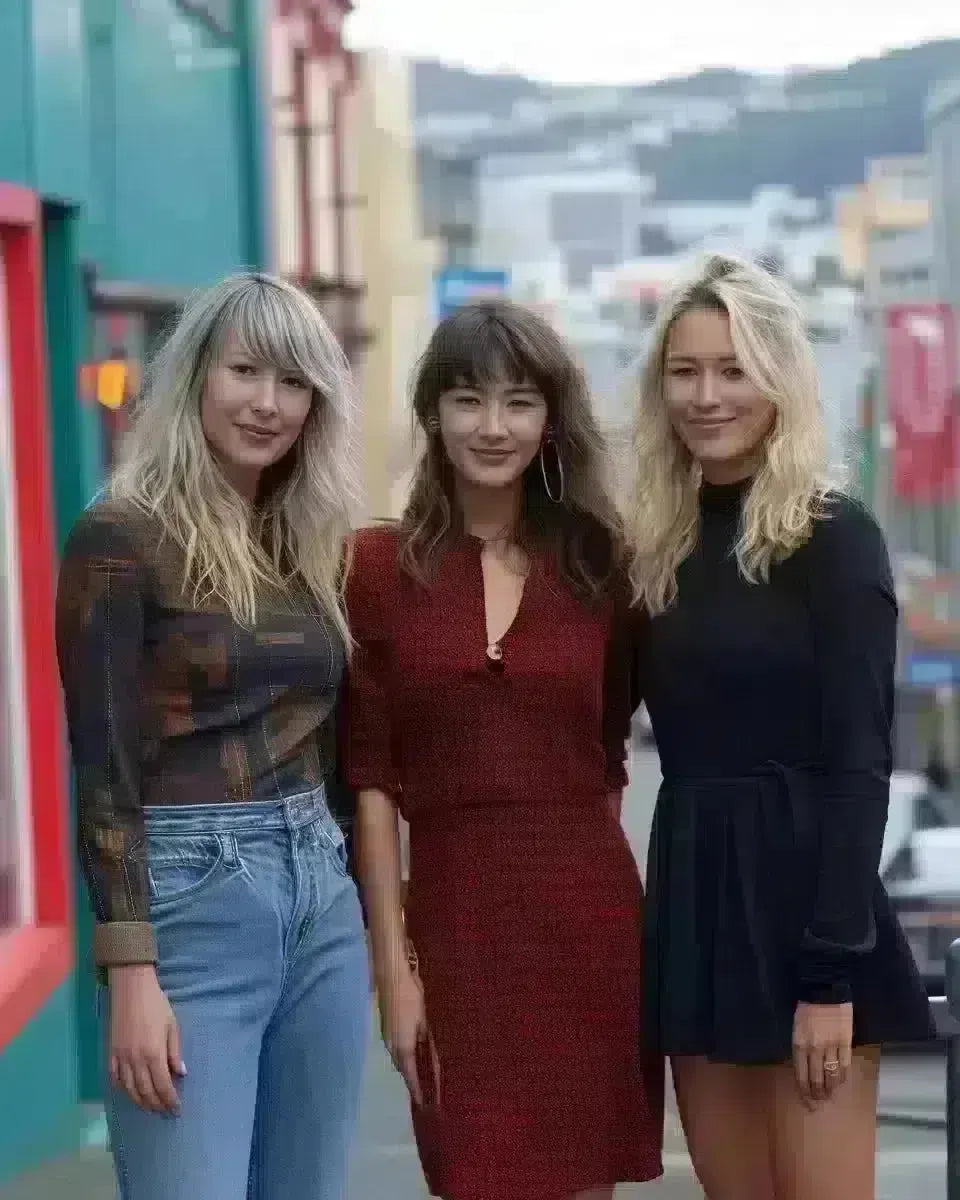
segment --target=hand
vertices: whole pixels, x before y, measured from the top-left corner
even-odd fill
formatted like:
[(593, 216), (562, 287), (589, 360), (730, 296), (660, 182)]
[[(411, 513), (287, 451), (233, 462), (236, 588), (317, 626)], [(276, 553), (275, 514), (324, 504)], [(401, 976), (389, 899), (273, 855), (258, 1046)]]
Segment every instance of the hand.
[(134, 1103), (147, 1111), (180, 1115), (180, 1101), (172, 1079), (186, 1075), (186, 1067), (182, 1060), (179, 1029), (170, 1003), (159, 984), (153, 965), (129, 965), (109, 968), (111, 1014), (109, 1071), (112, 1084), (125, 1092)]
[(423, 1094), (418, 1069), (418, 1052), (424, 1044), (428, 1048), (433, 1072), (435, 1102), (439, 1105), (440, 1089), (440, 1066), (435, 1044), (427, 1023), (423, 990), (421, 980), (404, 961), (394, 973), (390, 984), (380, 992), (381, 1029), (384, 1043), (394, 1065), (402, 1076), (413, 1100), (419, 1106), (423, 1106)]
[(796, 1007), (793, 1034), (793, 1060), (797, 1083), (802, 1099), (809, 1109), (814, 1110), (838, 1089), (847, 1078), (852, 1061), (853, 1004), (813, 1004), (801, 1002)]

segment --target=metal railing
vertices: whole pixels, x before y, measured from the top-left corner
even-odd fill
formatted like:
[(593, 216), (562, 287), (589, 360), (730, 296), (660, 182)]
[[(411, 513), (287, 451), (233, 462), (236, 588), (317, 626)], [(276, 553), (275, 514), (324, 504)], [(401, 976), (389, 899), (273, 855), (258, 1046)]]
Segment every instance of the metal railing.
[(945, 960), (945, 996), (936, 998), (931, 1002), (937, 1022), (937, 1027), (947, 1044), (946, 1081), (947, 1193), (947, 1200), (960, 1200), (960, 940), (956, 940), (948, 951)]

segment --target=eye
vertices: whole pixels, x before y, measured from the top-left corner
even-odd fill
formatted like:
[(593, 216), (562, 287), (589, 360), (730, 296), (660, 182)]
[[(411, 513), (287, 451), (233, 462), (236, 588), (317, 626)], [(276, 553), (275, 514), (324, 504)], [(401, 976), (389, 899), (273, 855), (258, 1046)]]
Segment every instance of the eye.
[(682, 378), (692, 376), (695, 372), (694, 368), (688, 365), (674, 365), (669, 368), (668, 372), (671, 377)]
[(307, 389), (310, 385), (306, 380), (299, 376), (288, 376), (283, 378), (282, 382), (285, 386), (298, 389)]
[(724, 369), (724, 377), (732, 381), (740, 381), (746, 378), (742, 369), (738, 366), (730, 366)]
[(475, 405), (480, 403), (480, 397), (472, 393), (461, 392), (454, 395), (454, 399), (457, 404), (470, 406)]
[(234, 373), (242, 377), (247, 377), (252, 374), (256, 374), (256, 368), (249, 363), (237, 362), (229, 365), (229, 369)]

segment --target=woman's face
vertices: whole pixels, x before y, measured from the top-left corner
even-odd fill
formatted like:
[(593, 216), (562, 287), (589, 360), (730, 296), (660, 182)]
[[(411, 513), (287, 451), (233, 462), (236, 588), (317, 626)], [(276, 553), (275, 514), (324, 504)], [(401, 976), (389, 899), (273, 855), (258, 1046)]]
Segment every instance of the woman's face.
[(232, 332), (224, 344), (221, 354), (208, 373), (201, 404), (201, 422), (208, 444), (233, 485), (250, 499), (254, 496), (263, 470), (277, 462), (289, 451), (301, 433), (312, 402), (312, 386), (304, 377), (256, 360), (244, 350)]
[(701, 466), (705, 480), (716, 483), (732, 482), (750, 476), (756, 469), (763, 445), (775, 422), (775, 406), (747, 377), (738, 362), (731, 336), (729, 317), (725, 312), (708, 309), (693, 309), (676, 318), (667, 341), (664, 387), (665, 400), (673, 430)]
[(460, 481), (474, 486), (489, 488), (508, 488), (518, 482), (540, 448), (547, 423), (547, 405), (544, 398), (531, 383), (501, 380), (487, 387), (455, 387), (441, 396), (438, 407), (440, 433), (446, 453)]

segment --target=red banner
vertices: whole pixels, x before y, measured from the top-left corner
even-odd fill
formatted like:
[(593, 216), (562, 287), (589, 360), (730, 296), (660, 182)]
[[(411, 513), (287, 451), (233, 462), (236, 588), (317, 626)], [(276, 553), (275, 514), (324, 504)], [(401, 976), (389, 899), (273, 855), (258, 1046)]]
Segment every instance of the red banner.
[(887, 374), (890, 419), (896, 435), (893, 470), (893, 485), (896, 496), (915, 503), (936, 503), (955, 497), (960, 491), (960, 392), (958, 388), (957, 325), (952, 309), (943, 303), (895, 305), (886, 311)]

